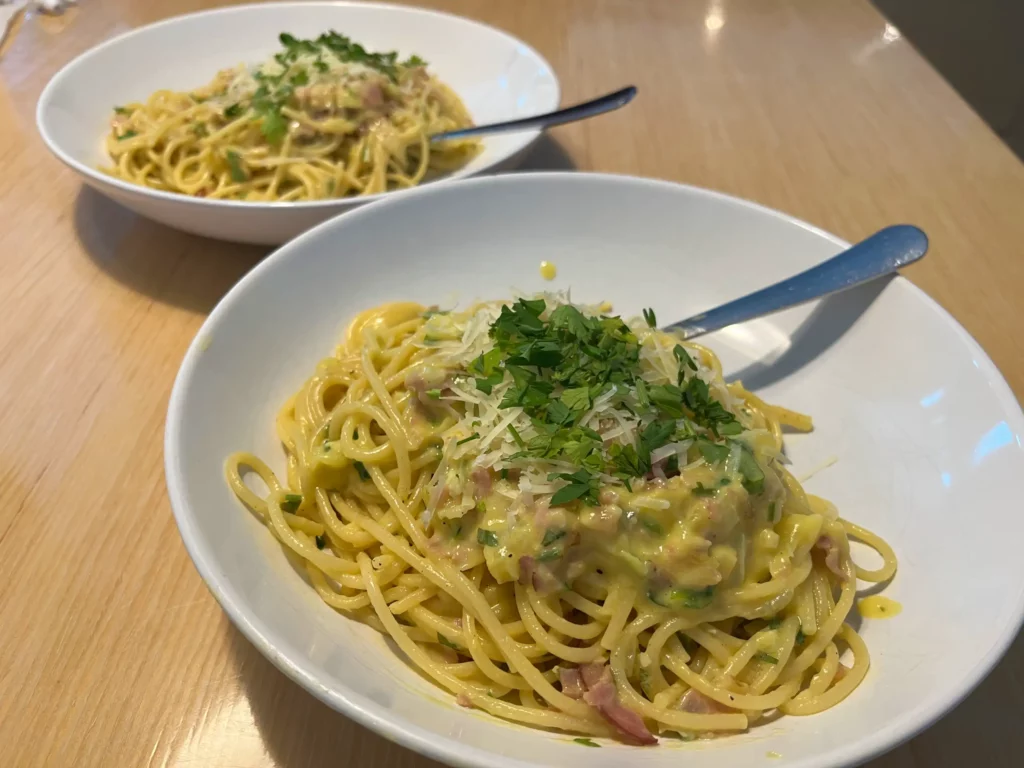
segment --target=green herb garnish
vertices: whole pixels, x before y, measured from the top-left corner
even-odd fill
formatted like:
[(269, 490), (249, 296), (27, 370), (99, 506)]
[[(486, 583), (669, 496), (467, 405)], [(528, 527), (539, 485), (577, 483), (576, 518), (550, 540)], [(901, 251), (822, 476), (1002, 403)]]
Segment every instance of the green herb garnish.
[(113, 111), (117, 114), (122, 115), (129, 114), (133, 111), (121, 106), (114, 106)]
[(228, 150), (226, 156), (232, 180), (236, 182), (244, 182), (248, 180), (248, 175), (243, 167), (240, 155), (236, 152), (232, 150)]
[(546, 548), (567, 535), (566, 529), (557, 529), (551, 528), (546, 531), (542, 541), (542, 546)]
[(779, 660), (775, 657), (767, 653), (763, 652), (757, 652), (754, 656), (755, 659), (759, 661), (771, 664), (778, 664)]
[(122, 134), (118, 137), (118, 141), (126, 140), (134, 137), (138, 135), (138, 132), (133, 130), (128, 130)]
[(643, 317), (648, 326), (652, 328), (657, 328), (657, 322), (655, 312), (652, 308), (644, 308), (642, 312)]
[(573, 739), (574, 742), (581, 745), (589, 747), (600, 748), (600, 745), (588, 738), (579, 737)]
[(327, 543), (326, 536), (324, 535), (317, 535), (315, 538), (315, 542), (318, 549), (320, 550), (324, 549)]
[(764, 482), (765, 476), (763, 471), (757, 462), (752, 451), (745, 445), (741, 444), (741, 449), (739, 469), (743, 477), (742, 483), (745, 489), (751, 494), (760, 494), (764, 488)]
[(491, 530), (480, 528), (477, 532), (477, 542), (486, 547), (497, 547), (499, 544), (499, 540), (497, 534)]
[(360, 478), (365, 481), (370, 479), (370, 475), (362, 462), (356, 461), (352, 463)]
[(245, 110), (244, 106), (240, 102), (231, 105), (224, 109), (223, 113), (226, 118), (234, 118), (243, 114)]
[(280, 507), (284, 512), (295, 513), (303, 501), (302, 495), (296, 494), (286, 494), (281, 502)]
[(558, 506), (580, 498), (596, 506), (598, 492), (597, 477), (584, 468), (572, 474), (562, 473), (556, 473), (550, 476), (549, 479), (561, 479), (569, 481), (568, 484), (558, 489), (553, 495), (550, 502), (552, 506)]
[(647, 517), (640, 517), (639, 521), (642, 526), (651, 533), (658, 536), (664, 536), (664, 530), (660, 524), (654, 519)]
[(461, 650), (460, 646), (459, 646), (440, 633), (437, 633), (438, 642), (442, 645), (453, 650), (457, 652)]
[(712, 603), (714, 595), (714, 586), (709, 586), (703, 589), (675, 588), (663, 592), (648, 591), (648, 599), (657, 605), (668, 608), (703, 609)]
[[(708, 463), (721, 463), (733, 448), (724, 437), (742, 432), (743, 426), (710, 392), (707, 382), (692, 374), (699, 366), (682, 345), (676, 345), (673, 355), (678, 362), (677, 384), (651, 384), (642, 379), (638, 338), (619, 317), (585, 315), (571, 304), (550, 308), (545, 299), (520, 299), (504, 307), (488, 331), (494, 346), (470, 362), (465, 369), (479, 391), (490, 394), (501, 386), (500, 408), (521, 408), (532, 427), (531, 433), (521, 432), (522, 422), (507, 427), (518, 449), (508, 460), (540, 459), (568, 462), (578, 469), (573, 472), (552, 473), (549, 478), (567, 481), (553, 494), (553, 506), (578, 501), (597, 506), (600, 475), (612, 475), (630, 489), (632, 480), (651, 473), (653, 452), (672, 442), (697, 437), (697, 448)], [(600, 400), (639, 419), (634, 443), (613, 442), (606, 446), (600, 434), (581, 423)], [(757, 461), (742, 467), (747, 490), (757, 492)], [(671, 455), (663, 466), (667, 472), (679, 473), (679, 456)], [(654, 312), (648, 308), (643, 314), (647, 324), (656, 327)]]
[(541, 551), (536, 558), (538, 562), (547, 562), (559, 559), (562, 557), (562, 552), (556, 548), (552, 548)]
[(456, 446), (469, 442), (476, 439), (480, 439), (480, 435), (477, 431), (467, 437), (456, 442)]

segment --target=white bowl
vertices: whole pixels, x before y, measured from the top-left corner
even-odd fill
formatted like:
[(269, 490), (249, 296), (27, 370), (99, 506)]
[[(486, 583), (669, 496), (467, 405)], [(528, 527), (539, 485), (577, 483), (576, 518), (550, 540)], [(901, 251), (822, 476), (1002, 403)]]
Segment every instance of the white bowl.
[[(84, 182), (134, 211), (172, 227), (218, 239), (261, 244), (280, 244), (322, 221), (384, 195), (294, 203), (260, 203), (201, 199), (141, 187), (107, 176), (97, 168), (110, 163), (103, 147), (114, 105), (143, 100), (158, 89), (190, 90), (210, 81), (221, 68), (263, 60), (278, 49), (278, 35), (285, 30), (301, 37), (314, 37), (332, 28), (375, 50), (397, 50), (402, 55), (416, 53), (428, 61), (432, 71), (459, 94), (478, 125), (544, 113), (557, 108), (560, 96), (558, 81), (549, 64), (530, 46), (497, 29), (460, 17), (417, 8), (348, 2), (301, 2), (241, 6), (171, 18), (118, 36), (79, 56), (58, 72), (44, 89), (37, 106), (37, 126), (50, 151), (82, 176)], [(485, 137), (482, 152), (464, 167), (445, 177), (445, 181), (512, 167), (541, 132), (534, 130)]]
[[(648, 749), (616, 745), (584, 752), (566, 736), (514, 726), (460, 707), (407, 666), (375, 632), (328, 608), (290, 564), (270, 533), (234, 499), (222, 476), (223, 459), (235, 450), (253, 450), (280, 471), (284, 458), (273, 429), (275, 411), (333, 347), (348, 319), (361, 310), (392, 299), (432, 303), (508, 296), (511, 286), (527, 291), (571, 287), (576, 301), (611, 300), (624, 315), (652, 305), (663, 323), (690, 315), (816, 264), (845, 246), (840, 240), (782, 214), (709, 191), (635, 178), (578, 174), (528, 174), (480, 179), (396, 196), (311, 230), (252, 269), (214, 310), (185, 357), (171, 397), (166, 436), (166, 469), (169, 492), (182, 537), (200, 573), (236, 625), (279, 668), (327, 704), (408, 747), (457, 765), (493, 768), (570, 765), (584, 758), (592, 768), (637, 764), (651, 768), (763, 765), (768, 751), (780, 753), (789, 768), (854, 765), (907, 739), (953, 707), (994, 665), (1022, 623), (1024, 579), (1019, 481), (1024, 474), (1024, 414), (987, 355), (942, 308), (901, 277), (707, 336), (726, 368), (771, 400), (813, 414), (816, 431), (786, 438), (797, 476), (839, 458), (807, 481), (808, 490), (833, 500), (845, 516), (886, 536), (900, 557), (900, 571), (885, 593), (903, 603), (903, 614), (885, 621), (865, 620), (860, 628), (873, 658), (867, 679), (845, 702), (817, 716), (783, 718), (742, 735)], [(546, 284), (538, 273), (541, 259), (556, 263), (559, 277)]]

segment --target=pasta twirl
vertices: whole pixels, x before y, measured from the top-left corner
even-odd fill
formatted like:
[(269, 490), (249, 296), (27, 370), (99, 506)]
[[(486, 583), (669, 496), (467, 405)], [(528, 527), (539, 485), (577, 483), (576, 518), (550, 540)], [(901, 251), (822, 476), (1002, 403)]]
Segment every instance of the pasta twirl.
[[(803, 716), (837, 705), (868, 673), (868, 649), (845, 620), (853, 604), (857, 578), (885, 581), (895, 573), (895, 556), (880, 538), (840, 518), (832, 504), (806, 493), (784, 466), (781, 425), (810, 429), (809, 418), (764, 402), (737, 383), (725, 384), (717, 358), (709, 350), (655, 329), (653, 311), (630, 323), (606, 314), (608, 307), (573, 306), (563, 294), (549, 294), (446, 312), (405, 303), (385, 305), (357, 316), (336, 353), (324, 360), (278, 416), (277, 429), (289, 462), (284, 482), (252, 454), (237, 453), (226, 461), (227, 480), (236, 493), (304, 563), (312, 584), (325, 602), (391, 635), (401, 651), (461, 704), (527, 725), (652, 745), (662, 733), (689, 738), (744, 730), (774, 712)], [(851, 536), (877, 549), (885, 564), (872, 572), (856, 567), (849, 553)], [(247, 471), (258, 473), (270, 491), (263, 499), (243, 483)]]
[(333, 30), (314, 40), (299, 40), (288, 34), (281, 34), (282, 51), (263, 64), (222, 70), (210, 84), (189, 92), (157, 91), (144, 102), (117, 106), (105, 147), (114, 164), (105, 171), (132, 183), (170, 192), (215, 199), (289, 202), (374, 194), (414, 186), (436, 175), (463, 167), (480, 149), (475, 140), (429, 141), (432, 134), (473, 125), (468, 112), (456, 94), (427, 71), (426, 63), (414, 55), (400, 62), (395, 53), (372, 53)]

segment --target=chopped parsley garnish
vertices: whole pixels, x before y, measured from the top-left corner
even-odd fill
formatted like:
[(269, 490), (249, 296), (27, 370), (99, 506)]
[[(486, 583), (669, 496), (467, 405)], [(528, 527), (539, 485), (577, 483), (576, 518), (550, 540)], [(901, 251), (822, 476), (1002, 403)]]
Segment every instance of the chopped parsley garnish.
[(442, 645), (453, 650), (457, 652), (461, 650), (459, 646), (440, 633), (437, 633), (438, 642)]
[(563, 553), (557, 548), (550, 548), (540, 552), (536, 558), (538, 562), (548, 562), (559, 559), (561, 558)]
[(232, 180), (240, 183), (248, 180), (248, 175), (243, 167), (240, 155), (236, 152), (232, 150), (228, 150), (226, 156)]
[(771, 664), (778, 664), (779, 660), (775, 657), (765, 652), (757, 652), (754, 656), (755, 659), (759, 661)]
[(208, 131), (207, 127), (205, 123), (194, 123), (192, 126), (192, 133), (198, 138), (203, 138), (208, 135)]
[(120, 141), (126, 140), (134, 137), (138, 135), (138, 132), (133, 130), (128, 130), (119, 136), (118, 139)]
[(795, 643), (798, 645), (803, 645), (806, 639), (806, 635), (803, 633), (802, 629), (798, 629), (795, 639)]
[[(222, 114), (231, 120), (250, 110), (259, 118), (261, 131), (269, 143), (276, 144), (283, 140), (288, 130), (288, 121), (282, 113), (282, 108), (292, 100), (295, 90), (310, 83), (313, 68), (318, 73), (327, 73), (331, 69), (324, 56), (329, 55), (343, 62), (355, 62), (376, 70), (393, 82), (398, 82), (399, 67), (423, 66), (424, 62), (414, 55), (398, 65), (396, 52), (372, 53), (343, 35), (331, 30), (315, 39), (299, 39), (289, 33), (283, 33), (278, 37), (283, 49), (273, 57), (281, 69), (279, 74), (271, 74), (262, 69), (255, 70), (252, 77), (260, 84), (252, 96), (227, 107)], [(192, 96), (197, 103), (205, 100)], [(305, 57), (316, 56), (311, 62)]]
[(664, 530), (660, 524), (654, 519), (647, 517), (640, 517), (639, 520), (641, 525), (652, 534), (658, 536), (664, 536)]
[(497, 534), (491, 530), (480, 528), (477, 532), (477, 542), (486, 547), (497, 547), (499, 543)]
[(542, 541), (542, 547), (548, 547), (557, 541), (566, 536), (566, 529), (553, 529), (553, 528), (546, 531)]
[(113, 109), (116, 114), (122, 115), (129, 114), (133, 111), (121, 106), (115, 106)]
[(782, 624), (782, 620), (778, 617), (774, 617), (767, 622), (768, 629), (774, 629), (772, 630), (780, 628)]
[(578, 737), (573, 739), (574, 742), (581, 745), (589, 747), (600, 748), (600, 745), (588, 738), (582, 737)]
[(365, 481), (370, 479), (369, 473), (365, 467), (362, 462), (356, 461), (353, 464), (360, 478)]
[[(518, 449), (508, 460), (538, 459), (571, 463), (576, 471), (552, 473), (547, 479), (565, 481), (555, 491), (550, 503), (555, 506), (578, 501), (597, 506), (601, 475), (616, 477), (629, 489), (632, 479), (647, 476), (653, 469), (652, 453), (674, 442), (697, 438), (697, 449), (709, 464), (724, 462), (734, 448), (726, 438), (744, 431), (741, 422), (711, 395), (709, 385), (698, 376), (698, 364), (682, 344), (674, 346), (673, 355), (679, 366), (671, 384), (652, 384), (641, 377), (640, 340), (619, 317), (586, 315), (573, 305), (549, 306), (544, 298), (520, 299), (504, 307), (488, 331), (494, 346), (467, 364), (466, 373), (474, 380), (476, 389), (488, 395), (503, 386), (499, 409), (521, 408), (533, 428), (529, 433), (510, 424), (507, 428)], [(611, 407), (631, 418), (637, 427), (633, 442), (605, 441), (600, 434), (582, 423), (601, 407)], [(756, 494), (763, 485), (763, 475), (751, 453), (741, 455), (740, 470), (747, 491)], [(669, 455), (661, 465), (663, 472), (679, 473), (679, 455)], [(644, 310), (644, 318), (651, 327), (657, 327), (654, 311)]]
[(452, 539), (459, 539), (461, 535), (463, 527), (462, 520), (460, 519), (456, 519), (450, 524), (450, 528), (452, 532)]
[(513, 425), (509, 423), (508, 429), (517, 445), (521, 448), (525, 448), (526, 445), (523, 439)]
[(714, 586), (709, 586), (703, 589), (675, 588), (658, 592), (652, 590), (648, 592), (648, 599), (657, 605), (668, 608), (675, 608), (701, 609), (710, 605), (714, 597)]
[(642, 312), (643, 317), (648, 326), (652, 328), (657, 328), (657, 322), (655, 312), (652, 308), (645, 308)]
[(585, 468), (571, 474), (561, 473), (554, 474), (548, 479), (563, 479), (569, 483), (558, 489), (553, 495), (550, 503), (555, 506), (561, 505), (580, 498), (593, 505), (597, 505), (597, 497), (598, 489), (596, 477)]
[(474, 433), (465, 438), (462, 439), (456, 442), (457, 446), (480, 438), (480, 434), (478, 432), (474, 432)]
[(286, 494), (283, 499), (280, 505), (281, 509), (286, 512), (293, 513), (298, 509), (302, 502), (303, 498), (300, 494)]
[(327, 542), (325, 535), (318, 535), (315, 537), (315, 541), (317, 548), (321, 550), (325, 548)]
[(759, 494), (763, 491), (765, 475), (755, 458), (752, 451), (745, 445), (741, 444), (741, 448), (739, 470), (743, 477), (742, 483), (745, 489), (751, 494)]

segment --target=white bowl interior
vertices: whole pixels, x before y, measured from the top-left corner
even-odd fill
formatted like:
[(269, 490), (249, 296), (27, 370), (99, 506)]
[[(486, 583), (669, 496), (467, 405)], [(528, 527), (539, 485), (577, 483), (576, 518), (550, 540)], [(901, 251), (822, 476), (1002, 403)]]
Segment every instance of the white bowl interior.
[[(460, 95), (478, 125), (523, 117), (556, 109), (560, 97), (557, 79), (546, 61), (528, 45), (499, 30), (464, 18), (421, 9), (381, 4), (302, 2), (242, 6), (172, 18), (119, 36), (78, 57), (56, 75), (41, 96), (37, 116), (40, 131), (53, 152), (85, 176), (87, 182), (125, 204), (173, 226), (197, 232), (195, 216), (215, 218), (198, 223), (202, 234), (254, 242), (277, 242), (362, 201), (347, 199), (280, 206), (203, 200), (134, 187), (101, 174), (95, 169), (109, 163), (103, 147), (114, 105), (143, 100), (159, 89), (189, 90), (209, 82), (221, 68), (260, 61), (279, 50), (278, 35), (286, 31), (300, 37), (314, 37), (332, 28), (374, 50), (397, 50), (402, 57), (415, 53), (427, 61), (433, 71)], [(449, 178), (465, 177), (509, 163), (540, 134), (537, 130), (491, 136), (483, 140), (483, 152)], [(244, 225), (234, 237), (222, 231), (233, 223), (224, 217), (245, 216), (251, 229), (266, 225), (250, 215), (258, 210), (261, 216), (292, 217), (303, 226), (281, 224), (284, 236), (246, 238)]]
[[(319, 600), (265, 529), (235, 501), (222, 478), (223, 459), (233, 450), (254, 450), (279, 470), (283, 464), (272, 417), (356, 312), (387, 300), (408, 299), (428, 304), (506, 296), (513, 287), (528, 291), (570, 287), (578, 300), (608, 299), (625, 315), (652, 305), (662, 322), (692, 314), (813, 265), (841, 249), (841, 241), (775, 212), (703, 190), (619, 177), (558, 174), (531, 174), (475, 180), (393, 198), (323, 225), (276, 253), (251, 272), (214, 311), (186, 358), (171, 400), (166, 446), (169, 490), (183, 538), (200, 571), (235, 622), (271, 660), (321, 699), (392, 738), (452, 763), (480, 766), (564, 766), (581, 757), (580, 747), (563, 735), (531, 731), (462, 708), (407, 667), (377, 634), (335, 612)], [(903, 603), (904, 613), (889, 621), (864, 621), (860, 628), (873, 657), (864, 685), (842, 704), (815, 717), (787, 718), (732, 738), (643, 749), (614, 745), (585, 753), (589, 765), (702, 766), (759, 764), (771, 749), (791, 767), (856, 764), (908, 737), (958, 702), (1000, 656), (1021, 622), (1024, 561), (1016, 552), (1024, 522), (1011, 500), (1024, 467), (1022, 411), (985, 353), (946, 313), (902, 277), (714, 334), (706, 342), (721, 355), (728, 375), (740, 374), (767, 399), (813, 414), (816, 431), (787, 439), (797, 477), (837, 457), (839, 461), (806, 481), (808, 490), (835, 501), (843, 515), (886, 536), (900, 557), (900, 572), (885, 593)], [(546, 284), (538, 273), (541, 259), (557, 264), (557, 280)]]

